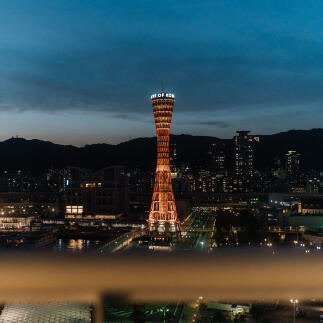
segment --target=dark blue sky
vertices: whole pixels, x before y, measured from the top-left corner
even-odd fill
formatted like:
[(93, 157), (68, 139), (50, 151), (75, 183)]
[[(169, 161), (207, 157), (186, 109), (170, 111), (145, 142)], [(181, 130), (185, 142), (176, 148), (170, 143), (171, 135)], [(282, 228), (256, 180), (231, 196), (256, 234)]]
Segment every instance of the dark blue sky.
[(150, 95), (160, 91), (162, 79), (166, 90), (175, 93), (176, 98), (171, 132), (175, 134), (183, 133), (231, 138), (236, 130), (249, 129), (254, 134), (269, 134), (292, 129), (308, 129), (323, 126), (323, 1), (214, 0), (139, 1), (79, 0), (1, 0), (0, 8), (0, 141), (17, 134), (28, 139), (37, 138), (62, 143), (79, 145), (98, 142), (117, 143), (132, 138), (155, 135)]

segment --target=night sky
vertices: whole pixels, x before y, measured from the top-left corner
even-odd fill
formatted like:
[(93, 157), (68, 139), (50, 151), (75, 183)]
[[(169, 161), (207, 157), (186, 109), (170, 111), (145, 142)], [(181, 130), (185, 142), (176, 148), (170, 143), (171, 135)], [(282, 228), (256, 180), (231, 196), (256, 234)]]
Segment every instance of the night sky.
[(29, 139), (35, 138), (66, 144), (80, 145), (100, 142), (117, 143), (133, 138), (156, 136), (150, 99), (151, 94), (160, 92), (163, 80), (165, 90), (176, 94), (171, 133), (214, 136), (231, 139), (237, 130), (251, 130), (253, 134), (270, 134), (291, 129), (309, 129), (323, 126), (323, 2), (298, 0), (261, 1), (171, 0), (158, 1), (150, 0), (87, 0), (0, 0), (0, 141), (16, 135)]

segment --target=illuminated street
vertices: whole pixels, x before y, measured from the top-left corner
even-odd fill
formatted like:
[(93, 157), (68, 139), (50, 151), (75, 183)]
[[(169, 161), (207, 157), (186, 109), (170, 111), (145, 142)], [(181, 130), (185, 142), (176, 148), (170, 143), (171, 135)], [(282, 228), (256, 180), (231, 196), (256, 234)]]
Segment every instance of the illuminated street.
[(114, 322), (119, 323), (133, 322), (140, 319), (145, 320), (145, 322), (163, 322), (176, 323), (180, 322), (180, 317), (182, 317), (183, 305), (178, 303), (176, 304), (168, 304), (170, 303), (162, 304), (120, 304), (115, 302), (113, 303), (105, 303), (105, 310), (106, 322)]
[(208, 251), (209, 245), (209, 239), (212, 233), (209, 229), (214, 230), (214, 217), (209, 216), (202, 211), (195, 211), (190, 218), (189, 221), (185, 222), (183, 227), (182, 238), (182, 242), (179, 243), (176, 249), (179, 250), (191, 250)]

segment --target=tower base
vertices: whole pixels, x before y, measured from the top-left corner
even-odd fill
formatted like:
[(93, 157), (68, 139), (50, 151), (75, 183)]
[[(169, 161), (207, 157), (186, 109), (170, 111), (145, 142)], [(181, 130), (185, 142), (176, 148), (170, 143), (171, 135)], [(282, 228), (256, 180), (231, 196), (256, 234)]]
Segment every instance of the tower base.
[(168, 240), (172, 243), (176, 243), (182, 240), (181, 231), (179, 230), (174, 231), (166, 230), (164, 232), (156, 231), (158, 230), (151, 231), (147, 230), (147, 236), (148, 236), (154, 239), (155, 241), (159, 241)]
[(166, 232), (162, 234), (156, 231), (152, 232), (148, 232), (144, 235), (140, 237), (133, 239), (133, 244), (132, 242), (133, 247), (137, 247), (147, 249), (151, 249), (168, 251), (172, 251), (175, 245), (181, 241), (182, 240), (181, 233), (180, 231), (174, 232)]

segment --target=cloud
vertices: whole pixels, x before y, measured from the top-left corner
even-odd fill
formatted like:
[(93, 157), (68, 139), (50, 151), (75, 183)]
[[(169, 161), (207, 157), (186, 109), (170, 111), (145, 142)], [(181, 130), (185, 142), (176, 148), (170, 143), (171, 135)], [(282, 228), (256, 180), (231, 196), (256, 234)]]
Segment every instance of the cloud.
[(229, 124), (225, 122), (217, 121), (189, 121), (185, 122), (176, 122), (176, 124), (186, 125), (201, 126), (215, 126), (219, 128), (228, 128), (229, 126)]
[[(292, 116), (298, 106), (311, 109), (315, 105), (323, 104), (322, 82), (323, 56), (323, 46), (318, 11), (308, 15), (292, 1), (280, 7), (270, 1), (260, 2), (248, 1), (242, 5), (225, 1), (203, 1), (198, 5), (192, 1), (168, 3), (167, 10), (156, 8), (152, 1), (132, 6), (130, 1), (121, 11), (119, 2), (112, 6), (106, 4), (99, 8), (79, 6), (69, 21), (66, 16), (71, 11), (63, 10), (64, 18), (56, 11), (47, 19), (53, 19), (60, 25), (58, 30), (46, 24), (46, 19), (38, 21), (42, 15), (30, 16), (34, 28), (23, 25), (24, 20), (14, 20), (16, 26), (6, 27), (6, 19), (1, 19), (0, 46), (5, 49), (0, 53), (0, 111), (59, 113), (66, 111), (81, 113), (103, 113), (112, 118), (133, 121), (141, 121), (143, 116), (152, 117), (150, 95), (161, 90), (161, 82), (164, 81), (165, 90), (174, 92), (176, 113), (191, 113), (193, 119), (203, 113), (212, 115), (211, 120), (201, 121), (189, 121), (181, 124), (200, 126), (212, 126), (222, 129), (232, 127), (237, 118), (248, 121), (256, 113), (258, 118), (266, 117), (265, 122), (275, 123), (275, 111), (280, 110)], [(79, 16), (86, 18), (86, 29), (80, 22)], [(9, 34), (1, 34), (1, 30), (10, 30)], [(222, 121), (211, 121), (220, 115)], [(39, 2), (37, 8), (40, 12), (43, 5)], [(302, 118), (297, 114), (299, 125)], [(21, 35), (16, 29), (20, 26)]]
[(141, 122), (142, 120), (141, 118), (125, 114), (116, 114), (118, 115), (113, 115), (112, 118), (114, 118), (124, 120), (136, 121)]
[[(162, 40), (156, 49), (156, 44), (133, 39), (123, 38), (107, 42), (102, 38), (94, 48), (68, 49), (49, 53), (45, 50), (38, 52), (32, 52), (22, 58), (20, 54), (16, 56), (12, 54), (5, 58), (13, 63), (19, 62), (18, 68), (6, 72), (6, 76), (1, 82), (3, 91), (2, 96), (4, 101), (8, 102), (14, 97), (20, 109), (33, 109), (42, 111), (63, 110), (116, 111), (123, 113), (131, 111), (145, 113), (150, 105), (149, 98), (151, 93), (158, 91), (163, 79), (166, 88), (176, 93), (176, 108), (180, 111), (194, 111), (198, 105), (200, 111), (221, 110), (231, 109), (245, 111), (245, 107), (257, 109), (261, 105), (292, 105), (296, 102), (308, 103), (312, 101), (323, 101), (321, 90), (322, 77), (316, 71), (322, 69), (322, 44), (316, 41), (303, 41), (294, 37), (260, 33), (249, 37), (258, 45), (251, 46), (247, 43), (240, 45), (233, 41), (229, 43), (222, 41), (209, 41), (205, 43), (194, 41), (188, 43), (184, 40), (170, 40), (166, 45)], [(294, 48), (294, 53), (287, 52), (289, 48)]]
[(167, 43), (162, 39), (159, 43), (123, 37), (113, 40), (97, 35), (97, 42), (91, 47), (86, 46), (89, 39), (84, 39), (84, 47), (74, 49), (68, 48), (48, 52), (46, 47), (39, 51), (30, 51), (22, 56), (19, 50), (9, 53), (3, 58), (17, 67), (6, 71), (6, 66), (0, 68), (0, 74), (7, 76), (1, 80), (2, 96), (3, 101), (12, 104), (12, 108), (23, 110), (35, 110), (47, 112), (66, 110), (103, 111), (126, 113), (132, 111), (145, 114), (150, 105), (149, 98), (151, 93), (158, 92), (162, 79), (167, 89), (176, 93), (176, 108), (180, 111), (195, 111), (197, 106), (199, 111), (226, 110), (243, 112), (263, 106), (290, 106), (296, 103), (305, 103), (323, 101), (321, 87), (322, 77), (317, 71), (322, 69), (322, 43), (312, 40), (303, 40), (293, 36), (259, 32), (248, 36), (253, 45), (246, 40), (240, 45), (237, 40), (226, 41), (209, 39), (203, 43), (195, 39), (188, 43), (185, 39), (170, 39)]

